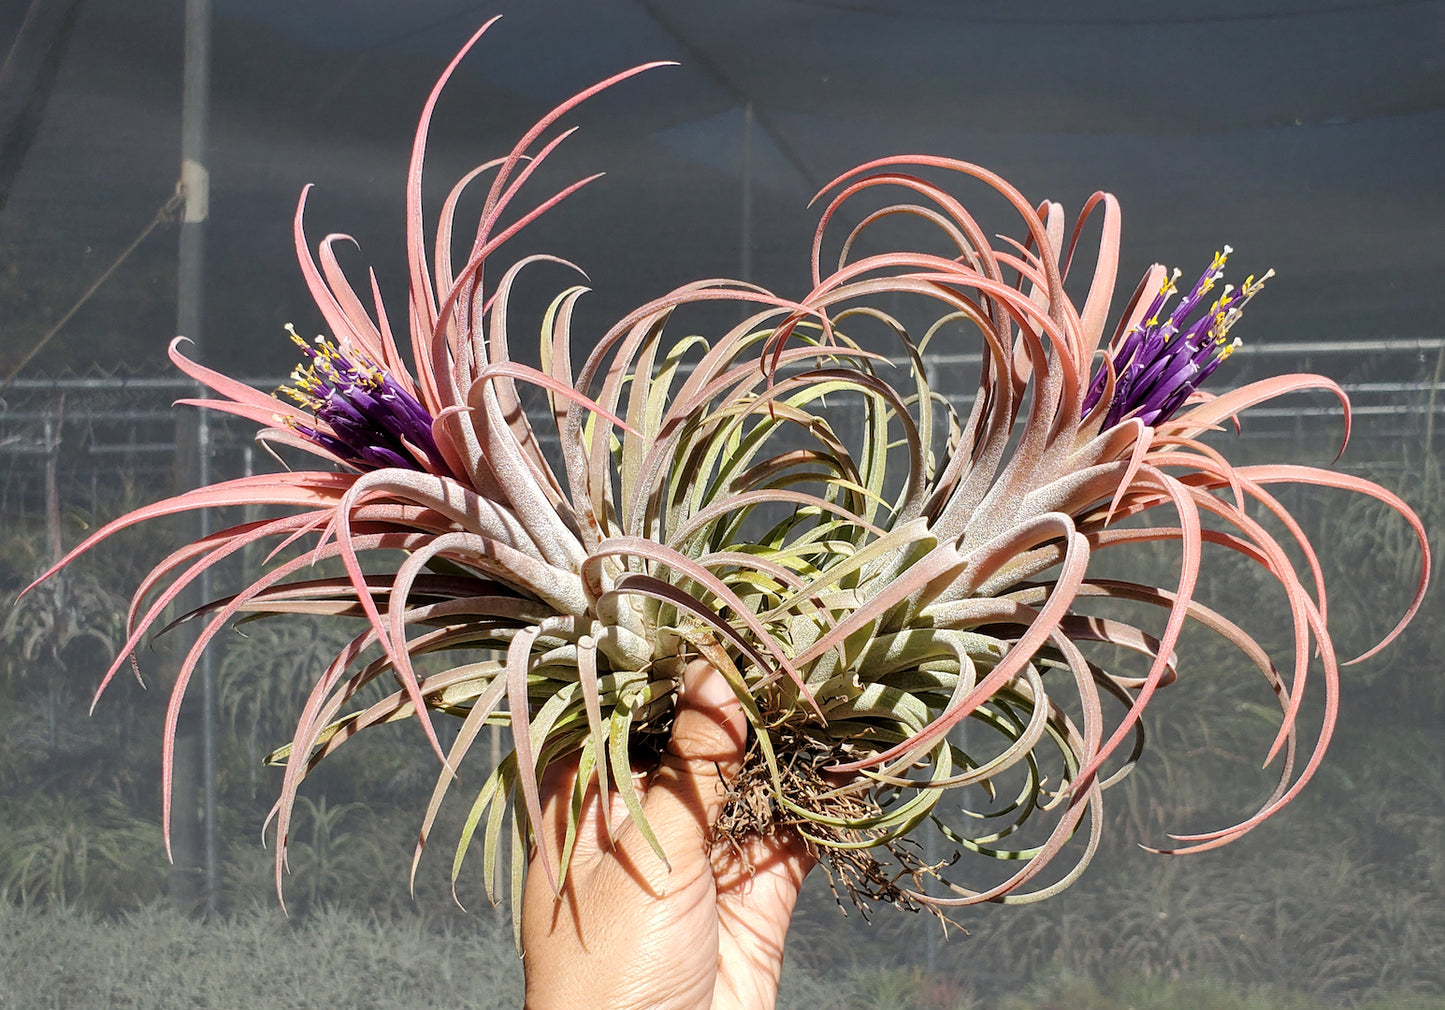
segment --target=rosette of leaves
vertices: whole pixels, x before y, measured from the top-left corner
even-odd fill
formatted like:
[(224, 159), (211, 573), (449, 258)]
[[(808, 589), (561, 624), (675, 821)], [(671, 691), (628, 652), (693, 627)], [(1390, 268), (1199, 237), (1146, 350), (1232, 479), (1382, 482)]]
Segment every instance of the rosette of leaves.
[[(831, 183), (812, 252), (813, 289), (795, 300), (740, 282), (706, 280), (684, 286), (627, 314), (574, 361), (573, 311), (584, 287), (564, 289), (541, 318), (538, 368), (514, 359), (509, 298), (520, 271), (551, 256), (496, 267), (502, 245), (590, 179), (521, 208), (525, 185), (571, 131), (548, 134), (581, 101), (647, 66), (607, 79), (548, 113), (509, 153), (470, 172), (447, 195), (430, 242), (423, 227), (422, 164), (432, 110), (463, 48), (425, 104), (407, 183), (410, 366), (373, 277), (358, 291), (341, 270), (332, 234), (312, 253), (296, 214), (299, 264), (331, 335), (308, 345), (287, 403), (170, 352), (177, 365), (221, 397), (184, 402), (245, 416), (264, 426), (258, 438), (320, 457), (323, 467), (226, 481), (138, 510), (100, 530), (62, 561), (138, 521), (185, 510), (265, 503), (286, 514), (224, 529), (176, 549), (137, 588), (120, 665), (181, 591), (209, 567), (263, 540), (279, 548), (246, 589), (190, 615), (203, 623), (178, 679), (164, 734), (169, 756), (180, 703), (200, 653), (235, 615), (298, 613), (362, 619), (359, 632), (317, 677), (288, 744), (273, 756), (286, 767), (276, 810), (278, 890), (298, 788), (310, 770), (364, 729), (414, 717), (443, 764), (423, 821), (418, 852), (486, 724), (510, 726), (512, 749), (474, 793), (452, 869), (479, 840), (487, 884), (509, 837), (515, 909), (548, 766), (578, 761), (577, 788), (617, 789), (639, 830), (653, 842), (630, 776), (666, 737), (683, 663), (702, 656), (730, 682), (750, 721), (750, 750), (719, 833), (799, 831), (855, 894), (934, 906), (1043, 898), (1074, 880), (1097, 845), (1101, 794), (1141, 752), (1140, 713), (1176, 673), (1175, 644), (1188, 620), (1224, 636), (1279, 703), (1279, 784), (1255, 814), (1221, 830), (1179, 838), (1176, 851), (1211, 848), (1245, 833), (1291, 800), (1316, 769), (1334, 724), (1339, 680), (1314, 549), (1270, 488), (1294, 481), (1351, 489), (1390, 504), (1428, 548), (1418, 518), (1394, 494), (1361, 479), (1298, 465), (1234, 466), (1200, 437), (1258, 402), (1303, 388), (1345, 394), (1322, 376), (1282, 375), (1213, 397), (1198, 387), (1231, 348), (1226, 334), (1260, 284), (1218, 288), (1227, 249), (1179, 299), (1163, 267), (1152, 268), (1117, 317), (1111, 314), (1121, 224), (1114, 197), (1096, 194), (1068, 238), (1061, 207), (1029, 202), (1003, 179), (971, 163), (923, 157), (881, 159)], [(1244, 630), (1192, 598), (1205, 543), (1239, 552), (1280, 583), (1289, 601), (1296, 656), (1285, 674)], [(948, 880), (947, 896), (924, 893), (918, 879), (934, 871), (906, 842), (930, 818), (959, 846), (1002, 861), (998, 880)], [(1105, 548), (1153, 540), (1177, 543), (1179, 564), (1166, 584), (1099, 578), (1089, 562)], [(927, 382), (922, 356), (943, 342), (982, 350), (980, 389), (965, 413)], [(1017, 212), (1019, 237), (994, 244), (950, 190), (917, 172), (981, 181)], [(854, 254), (860, 233), (901, 214), (931, 225), (945, 250)], [(714, 301), (744, 306), (745, 319), (713, 337), (668, 333), (677, 310)], [(836, 266), (823, 264), (824, 241), (845, 203), (886, 187), (905, 199), (867, 214), (844, 236)], [(1317, 649), (1326, 718), (1312, 744), (1301, 748), (1296, 721)], [(1064, 294), (1085, 219), (1101, 223), (1083, 305)], [(1088, 615), (1085, 604), (1100, 599), (1132, 600), (1158, 611), (1155, 627)], [(1112, 675), (1085, 654), (1094, 642), (1144, 655), (1143, 676)], [(474, 234), (461, 257), (453, 225), (470, 186), (487, 187)], [(932, 308), (933, 325), (913, 331), (883, 308), (904, 297)], [(462, 650), (470, 661), (419, 677), (418, 656)], [(985, 807), (947, 814), (939, 800), (973, 784)], [(395, 692), (367, 706), (353, 700), (375, 680), (394, 680)], [(852, 336), (869, 327), (889, 334), (892, 359)], [(1302, 566), (1248, 508), (1273, 513)], [(446, 749), (432, 725), (440, 713), (461, 721)], [(1082, 830), (1065, 872), (1040, 872)], [(566, 871), (571, 837), (558, 865), (540, 860), (554, 887)], [(325, 559), (340, 559), (345, 575), (307, 577)], [(545, 392), (545, 409), (527, 413), (526, 388)], [(950, 732), (965, 721), (978, 729), (962, 747)], [(1388, 642), (1418, 609), (1421, 587)]]

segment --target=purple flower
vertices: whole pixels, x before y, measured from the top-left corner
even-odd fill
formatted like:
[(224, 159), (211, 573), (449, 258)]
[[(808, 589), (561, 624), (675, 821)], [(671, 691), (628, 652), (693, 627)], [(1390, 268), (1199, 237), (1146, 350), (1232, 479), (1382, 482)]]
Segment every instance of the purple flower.
[[(1115, 376), (1115, 389), (1103, 424), (1106, 429), (1133, 415), (1149, 426), (1169, 419), (1209, 375), (1242, 343), (1237, 339), (1228, 342), (1227, 333), (1238, 320), (1244, 307), (1274, 273), (1272, 269), (1257, 279), (1251, 274), (1239, 289), (1225, 285), (1220, 296), (1197, 318), (1189, 319), (1223, 275), (1230, 248), (1225, 245), (1193, 287), (1161, 322), (1161, 314), (1176, 288), (1178, 269), (1163, 284), (1146, 314), (1146, 321), (1129, 332), (1112, 351), (1110, 359)], [(1103, 394), (1108, 369), (1102, 369), (1094, 376), (1083, 404), (1086, 413), (1096, 405)]]
[(291, 329), (291, 337), (311, 362), (295, 369), (292, 374), (295, 384), (277, 390), (312, 412), (330, 431), (299, 424), (291, 425), (298, 433), (361, 470), (399, 467), (416, 470), (434, 469), (448, 471), (432, 433), (433, 418), (423, 405), (386, 372), (357, 349), (348, 349), (349, 357), (328, 340), (318, 336), (314, 349)]

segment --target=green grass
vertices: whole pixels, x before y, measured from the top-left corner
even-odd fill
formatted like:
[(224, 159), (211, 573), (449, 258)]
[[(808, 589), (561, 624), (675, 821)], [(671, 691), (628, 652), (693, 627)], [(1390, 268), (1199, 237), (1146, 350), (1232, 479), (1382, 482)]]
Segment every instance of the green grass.
[(479, 916), (472, 933), (429, 933), (420, 928), (383, 922), (348, 913), (320, 913), (299, 926), (272, 909), (253, 911), (224, 922), (199, 923), (154, 905), (114, 921), (71, 912), (26, 913), (13, 909), (0, 909), (0, 1006), (67, 1010), (267, 1007), (282, 1010), (343, 1007), (356, 1008), (514, 1008), (522, 1004), (521, 966), (512, 952), (509, 931)]
[[(375, 1010), (404, 1007), (408, 1010), (514, 1010), (522, 1005), (522, 969), (512, 943), (510, 921), (486, 911), (472, 915), (463, 929), (430, 929), (417, 922), (387, 921), (346, 911), (323, 911), (294, 923), (272, 908), (257, 909), (223, 921), (201, 923), (157, 905), (112, 920), (74, 911), (29, 912), (0, 904), (0, 1007), (30, 1010), (188, 1010), (253, 1007), (269, 1010)], [(840, 994), (791, 965), (785, 973), (780, 1008), (841, 1009)]]
[[(112, 920), (66, 910), (29, 911), (0, 905), (0, 1008), (34, 1010), (165, 1010), (258, 1007), (268, 1010), (348, 1010), (516, 1008), (522, 1004), (522, 974), (506, 917), (483, 911), (468, 917), (464, 926), (444, 928), (332, 909), (291, 921), (272, 908), (260, 908), (220, 921), (201, 923), (157, 905)], [(917, 967), (857, 962), (846, 968), (787, 966), (778, 1007), (784, 1010), (1335, 1010), (1445, 1010), (1445, 995), (1379, 988), (1365, 1001), (1343, 1004), (1281, 988), (1226, 981), (1202, 972), (1173, 977), (1119, 971), (1101, 979), (1066, 970), (1045, 970), (1030, 984), (1008, 995), (981, 995), (949, 956), (950, 972), (933, 978)]]
[[(1266, 986), (1245, 987), (1205, 976), (1167, 979), (1120, 972), (1100, 981), (1068, 973), (1058, 973), (1031, 987), (1027, 992), (1005, 998), (998, 1005), (998, 1010), (1184, 1010), (1335, 1010), (1342, 1005)], [(1427, 995), (1400, 991), (1381, 994), (1365, 1003), (1353, 1004), (1359, 1010), (1445, 1010), (1445, 995)]]

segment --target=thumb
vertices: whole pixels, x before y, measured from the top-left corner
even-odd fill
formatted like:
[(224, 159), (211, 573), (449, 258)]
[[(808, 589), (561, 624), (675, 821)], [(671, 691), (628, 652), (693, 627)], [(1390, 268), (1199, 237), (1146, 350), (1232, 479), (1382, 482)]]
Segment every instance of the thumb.
[(702, 764), (716, 778), (720, 772), (724, 781), (730, 781), (740, 770), (747, 738), (747, 724), (741, 704), (723, 675), (703, 659), (691, 661), (684, 673), (681, 694), (675, 711), (673, 733), (667, 749), (670, 755), (689, 764)]
[(726, 785), (740, 770), (747, 739), (747, 722), (741, 705), (724, 677), (704, 660), (694, 660), (684, 671), (682, 688), (675, 712), (673, 732), (661, 765), (648, 789), (643, 810), (669, 855), (674, 849), (666, 835), (687, 846), (706, 834), (719, 816), (726, 798)]

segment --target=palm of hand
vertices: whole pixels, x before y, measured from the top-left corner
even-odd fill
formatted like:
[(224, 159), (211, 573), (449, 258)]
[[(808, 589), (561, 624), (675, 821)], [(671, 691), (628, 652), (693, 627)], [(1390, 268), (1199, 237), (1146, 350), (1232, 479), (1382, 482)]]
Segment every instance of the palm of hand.
[[(524, 893), (521, 923), (529, 1010), (575, 1007), (760, 1009), (774, 1006), (788, 925), (801, 883), (813, 863), (800, 842), (756, 839), (742, 853), (708, 844), (709, 829), (722, 809), (723, 783), (737, 773), (747, 728), (724, 680), (702, 663), (689, 668), (669, 751), (659, 769), (638, 783), (648, 820), (672, 864), (669, 872), (628, 818), (618, 794), (609, 795), (609, 818), (618, 831), (615, 845), (609, 845), (595, 783), (587, 794), (571, 864), (560, 894), (555, 895), (538, 857), (534, 854)], [(557, 866), (575, 774), (574, 766), (544, 781), (543, 837)]]

